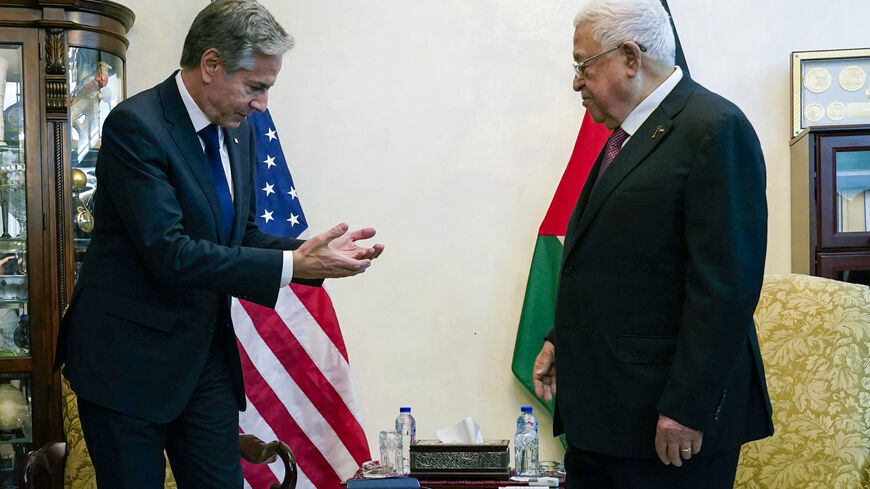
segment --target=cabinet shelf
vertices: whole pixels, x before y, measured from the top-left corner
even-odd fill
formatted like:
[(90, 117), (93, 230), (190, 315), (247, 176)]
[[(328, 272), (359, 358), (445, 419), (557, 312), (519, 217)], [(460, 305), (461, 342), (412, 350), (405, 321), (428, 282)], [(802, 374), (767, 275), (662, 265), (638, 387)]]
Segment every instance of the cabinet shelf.
[(13, 445), (18, 444), (32, 444), (32, 437), (28, 436), (8, 439), (3, 439), (3, 435), (0, 433), (0, 444), (9, 444)]
[(32, 368), (32, 359), (27, 357), (0, 357), (0, 373), (22, 373), (29, 372)]

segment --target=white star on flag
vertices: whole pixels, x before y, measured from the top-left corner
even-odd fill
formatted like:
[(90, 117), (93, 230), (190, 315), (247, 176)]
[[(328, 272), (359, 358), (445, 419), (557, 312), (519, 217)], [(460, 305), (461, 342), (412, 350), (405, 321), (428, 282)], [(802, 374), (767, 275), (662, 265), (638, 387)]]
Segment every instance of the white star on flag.
[(264, 134), (269, 138), (269, 140), (270, 142), (275, 139), (277, 138), (274, 129), (270, 128), (268, 132)]
[(291, 212), (290, 218), (287, 219), (287, 221), (291, 223), (291, 226), (295, 225), (299, 223), (298, 216), (292, 213)]
[(267, 182), (265, 187), (261, 190), (265, 191), (266, 195), (267, 196), (273, 193), (275, 193), (273, 189), (274, 187), (274, 185), (270, 184)]
[(260, 217), (264, 218), (266, 223), (270, 222), (269, 221), (274, 219), (272, 216), (273, 212), (271, 212), (267, 210), (265, 210), (264, 214), (261, 216)]
[(276, 165), (274, 161), (276, 159), (275, 158), (271, 156), (267, 156), (267, 158), (262, 162), (266, 164), (268, 168), (270, 168)]
[(293, 198), (291, 199), (296, 199), (297, 197), (296, 190), (295, 192), (295, 187), (291, 187), (291, 190), (287, 193)]

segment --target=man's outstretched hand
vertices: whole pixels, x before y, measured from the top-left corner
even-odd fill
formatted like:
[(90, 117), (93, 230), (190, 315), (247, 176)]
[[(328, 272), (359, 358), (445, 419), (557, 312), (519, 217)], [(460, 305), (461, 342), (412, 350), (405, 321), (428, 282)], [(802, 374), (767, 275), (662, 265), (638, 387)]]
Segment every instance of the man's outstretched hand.
[(384, 245), (376, 244), (370, 248), (359, 247), (355, 241), (371, 238), (375, 235), (375, 230), (371, 228), (364, 228), (348, 232), (348, 224), (342, 223), (305, 241), (300, 247), (293, 251), (293, 277), (307, 279), (347, 277), (361, 273), (371, 265), (371, 261), (377, 258), (384, 251)]

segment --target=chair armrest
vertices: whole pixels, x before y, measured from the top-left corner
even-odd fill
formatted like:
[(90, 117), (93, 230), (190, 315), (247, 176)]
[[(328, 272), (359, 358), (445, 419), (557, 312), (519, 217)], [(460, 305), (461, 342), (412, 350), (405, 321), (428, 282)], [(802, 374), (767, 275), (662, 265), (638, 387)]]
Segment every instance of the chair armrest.
[(32, 487), (34, 475), (38, 472), (43, 471), (49, 474), (54, 474), (56, 469), (62, 466), (66, 455), (67, 444), (64, 442), (48, 442), (38, 450), (34, 450), (28, 453), (25, 457), (21, 468), (19, 486), (24, 489), (28, 489)]
[(280, 484), (272, 484), (271, 489), (294, 489), (297, 481), (297, 471), (295, 458), (289, 446), (279, 440), (273, 441), (267, 444), (254, 435), (248, 434), (241, 434), (239, 438), (241, 454), (246, 461), (256, 464), (269, 463), (275, 460), (276, 457), (280, 457), (284, 465), (285, 472), (284, 481)]

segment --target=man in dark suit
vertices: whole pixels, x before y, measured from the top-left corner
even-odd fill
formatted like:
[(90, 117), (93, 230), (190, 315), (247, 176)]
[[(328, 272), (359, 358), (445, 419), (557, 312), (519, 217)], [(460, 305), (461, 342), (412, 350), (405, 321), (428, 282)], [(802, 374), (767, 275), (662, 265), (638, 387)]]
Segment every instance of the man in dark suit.
[(82, 426), (100, 488), (163, 488), (165, 449), (180, 488), (242, 488), (238, 439), (238, 410), (245, 408), (244, 388), (238, 352), (230, 318), (230, 295), (273, 307), (280, 289), (292, 280), (350, 276), (364, 271), (384, 247), (360, 248), (354, 241), (374, 236), (373, 228), (349, 232), (343, 224), (303, 242), (261, 233), (255, 223), (255, 139), (246, 117), (254, 110), (265, 111), (269, 88), (274, 84), (285, 52), (292, 47), (292, 40), (263, 6), (252, 0), (220, 0), (209, 5), (197, 15), (184, 42), (180, 71), (162, 83), (119, 104), (106, 119), (96, 170), (99, 183), (95, 197), (95, 228), (71, 303), (61, 324), (56, 357), (78, 398)]
[(732, 488), (741, 443), (772, 434), (771, 410), (752, 316), (760, 293), (766, 248), (765, 168), (759, 142), (748, 120), (736, 106), (698, 85), (674, 65), (675, 43), (668, 16), (658, 0), (591, 0), (576, 17), (574, 40), (575, 77), (573, 83), (592, 119), (613, 130), (580, 195), (566, 233), (554, 323), (533, 370), (537, 395), (550, 399), (557, 392), (554, 431), (567, 434), (566, 462), (568, 488)]

